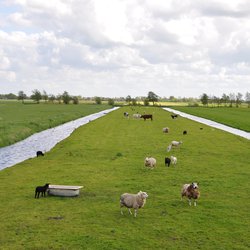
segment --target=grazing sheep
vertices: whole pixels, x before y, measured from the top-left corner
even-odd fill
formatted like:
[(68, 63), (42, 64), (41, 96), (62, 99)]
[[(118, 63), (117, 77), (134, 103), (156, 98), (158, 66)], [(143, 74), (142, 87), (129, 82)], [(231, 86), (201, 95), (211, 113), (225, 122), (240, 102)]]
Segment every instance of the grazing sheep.
[(146, 157), (144, 163), (145, 166), (147, 167), (151, 167), (152, 168), (156, 167), (156, 159), (152, 157)]
[(37, 151), (36, 153), (37, 157), (42, 156), (44, 156), (44, 153), (41, 151)]
[(170, 158), (173, 165), (176, 165), (177, 161), (177, 157), (171, 156)]
[(45, 184), (44, 186), (40, 186), (36, 187), (35, 192), (35, 198), (39, 198), (40, 193), (42, 194), (40, 195), (45, 197), (45, 194), (47, 190), (49, 187), (49, 183)]
[(186, 135), (187, 133), (187, 131), (185, 129), (183, 132), (183, 135)]
[(132, 213), (130, 209), (131, 208), (135, 209), (134, 210), (134, 217), (136, 217), (138, 209), (143, 207), (144, 206), (146, 202), (146, 197), (147, 199), (148, 195), (146, 192), (139, 191), (137, 194), (133, 194), (125, 193), (120, 196), (120, 204), (121, 214), (123, 215), (122, 207), (127, 207), (130, 214), (132, 214)]
[(176, 114), (171, 114), (172, 119), (174, 119), (178, 117), (178, 115)]
[(124, 112), (124, 117), (129, 118), (129, 113), (128, 112)]
[(168, 145), (167, 150), (168, 153), (172, 148), (172, 145), (170, 145), (172, 144)]
[(178, 147), (184, 142), (180, 141), (172, 141), (171, 144), (172, 147)]
[(162, 132), (163, 130), (163, 133), (168, 133), (169, 132), (169, 128), (168, 127), (164, 127), (166, 128), (163, 128)]
[(136, 119), (137, 119), (141, 118), (141, 114), (137, 113), (135, 114), (133, 114), (133, 118)]
[(165, 157), (165, 166), (168, 166), (168, 168), (171, 162), (171, 159), (167, 157)]
[(168, 151), (169, 153), (172, 148), (173, 147), (179, 147), (182, 143), (182, 141), (173, 141), (168, 145), (167, 149), (167, 153)]
[(193, 183), (189, 184), (184, 184), (181, 192), (181, 197), (182, 199), (184, 195), (185, 196), (188, 198), (189, 204), (191, 207), (191, 199), (194, 199), (194, 206), (196, 206), (196, 201), (200, 196), (199, 188), (197, 183)]

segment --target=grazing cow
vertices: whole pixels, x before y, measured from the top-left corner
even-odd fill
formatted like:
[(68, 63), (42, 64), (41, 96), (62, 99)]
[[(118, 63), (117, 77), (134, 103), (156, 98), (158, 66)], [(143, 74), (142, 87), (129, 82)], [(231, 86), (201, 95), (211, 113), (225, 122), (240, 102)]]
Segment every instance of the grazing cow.
[(171, 162), (171, 159), (167, 157), (165, 157), (165, 166), (168, 166), (168, 168)]
[(37, 186), (35, 190), (35, 198), (39, 198), (40, 193), (42, 194), (40, 195), (45, 197), (45, 194), (49, 187), (49, 183), (48, 183), (43, 186)]
[(176, 114), (171, 114), (172, 119), (174, 119), (178, 117), (178, 115)]
[(182, 199), (184, 195), (185, 196), (188, 198), (189, 204), (191, 207), (191, 199), (194, 199), (194, 206), (196, 206), (196, 201), (200, 196), (199, 188), (197, 183), (193, 183), (189, 184), (184, 184), (181, 192), (181, 197)]
[(151, 119), (152, 122), (153, 118), (153, 115), (151, 114), (144, 114), (143, 116), (142, 114), (140, 118), (143, 118), (145, 122), (146, 119)]
[(37, 151), (36, 153), (37, 157), (42, 156), (44, 156), (44, 153), (41, 151)]

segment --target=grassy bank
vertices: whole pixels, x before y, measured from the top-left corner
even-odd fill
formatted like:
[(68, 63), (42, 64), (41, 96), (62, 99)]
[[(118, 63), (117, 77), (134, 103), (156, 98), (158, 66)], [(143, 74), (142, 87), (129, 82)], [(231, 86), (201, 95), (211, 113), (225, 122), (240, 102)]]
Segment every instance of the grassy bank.
[(71, 120), (110, 108), (110, 105), (81, 104), (77, 105), (69, 104), (71, 105), (42, 103), (38, 104), (30, 103), (22, 104), (21, 102), (13, 101), (0, 101), (0, 147), (6, 146), (12, 144), (25, 138), (34, 133), (53, 127)]
[(250, 109), (248, 108), (243, 108), (215, 107), (179, 107), (175, 106), (174, 109), (194, 115), (212, 120), (229, 126), (249, 132), (250, 132)]
[[(169, 113), (159, 108), (139, 108), (134, 111), (154, 113), (154, 121), (124, 119), (123, 112), (128, 110), (124, 107), (75, 130), (71, 136), (60, 143), (43, 157), (31, 159), (0, 172), (0, 212), (1, 225), (0, 234), (0, 249), (146, 249), (249, 249), (249, 213), (248, 188), (250, 173), (249, 153), (250, 147), (249, 141), (231, 134), (202, 125), (204, 130), (200, 130), (201, 124), (182, 118), (172, 120)], [(80, 196), (75, 198), (51, 197), (34, 199), (34, 190), (37, 185), (42, 185), (47, 182), (52, 184), (83, 185)], [(125, 192), (137, 193), (140, 189), (150, 194), (145, 207), (139, 210), (138, 217), (134, 218), (126, 213), (122, 217), (119, 207), (119, 195)], [(182, 184), (194, 181), (200, 182), (201, 197), (196, 207), (189, 207), (187, 201), (180, 201), (180, 191)], [(164, 163), (167, 145), (172, 140), (183, 140), (182, 148), (173, 150), (169, 153), (178, 157), (177, 167), (165, 168)], [(146, 169), (143, 165), (144, 158), (149, 155), (157, 158), (157, 167), (153, 170)], [(163, 134), (161, 129), (166, 126), (170, 126), (170, 134)], [(182, 130), (188, 130), (188, 135), (182, 135)]]

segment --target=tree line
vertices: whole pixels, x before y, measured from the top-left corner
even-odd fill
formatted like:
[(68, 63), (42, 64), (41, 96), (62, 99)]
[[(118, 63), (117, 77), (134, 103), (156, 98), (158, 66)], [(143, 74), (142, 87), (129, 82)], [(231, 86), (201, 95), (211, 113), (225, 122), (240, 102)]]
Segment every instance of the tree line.
[(224, 93), (221, 97), (209, 96), (205, 93), (202, 94), (200, 98), (185, 98), (170, 96), (169, 98), (165, 97), (161, 97), (151, 91), (148, 92), (147, 96), (142, 96), (133, 98), (129, 95), (126, 97), (113, 98), (97, 97), (91, 97), (71, 96), (66, 90), (61, 94), (56, 95), (50, 94), (48, 95), (44, 89), (42, 92), (36, 89), (34, 89), (29, 97), (23, 91), (19, 91), (17, 96), (13, 93), (7, 94), (0, 94), (0, 99), (17, 99), (23, 102), (24, 104), (25, 100), (32, 100), (37, 103), (41, 101), (54, 103), (55, 102), (67, 104), (71, 103), (78, 104), (80, 99), (89, 101), (89, 100), (93, 101), (97, 104), (102, 104), (103, 101), (107, 101), (109, 105), (113, 105), (117, 102), (125, 102), (130, 105), (138, 105), (142, 103), (146, 106), (150, 105), (152, 102), (154, 106), (158, 102), (186, 102), (190, 104), (190, 106), (198, 106), (200, 101), (204, 106), (213, 105), (217, 105), (218, 107), (222, 105), (232, 107), (234, 105), (239, 108), (243, 102), (247, 103), (250, 109), (250, 94), (248, 91), (243, 98), (243, 94), (238, 92), (237, 94), (233, 93), (227, 94)]
[(243, 94), (238, 92), (237, 94), (233, 93), (228, 94), (222, 93), (224, 94), (220, 97), (213, 96), (209, 96), (205, 93), (202, 94), (200, 99), (201, 103), (205, 106), (208, 106), (208, 104), (213, 104), (218, 106), (218, 107), (222, 105), (232, 107), (235, 105), (235, 107), (240, 107), (243, 102), (247, 103), (249, 109), (250, 107), (250, 93), (248, 92), (247, 91), (243, 99)]

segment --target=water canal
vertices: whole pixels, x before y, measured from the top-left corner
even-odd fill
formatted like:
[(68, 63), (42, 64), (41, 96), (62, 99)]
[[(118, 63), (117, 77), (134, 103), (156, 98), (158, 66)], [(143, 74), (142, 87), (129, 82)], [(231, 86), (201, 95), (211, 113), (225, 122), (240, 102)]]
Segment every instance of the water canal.
[(45, 130), (41, 132), (34, 134), (27, 138), (21, 141), (9, 146), (0, 148), (0, 170), (5, 168), (10, 167), (27, 159), (36, 157), (36, 152), (41, 150), (47, 152), (53, 148), (57, 143), (63, 140), (69, 136), (75, 129), (91, 121), (101, 117), (108, 113), (113, 111), (117, 109), (115, 106), (114, 108), (106, 110), (86, 116), (63, 124), (53, 128)]

